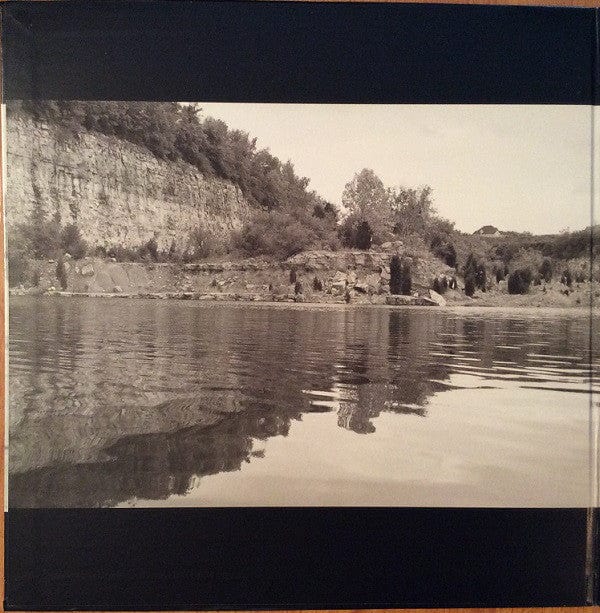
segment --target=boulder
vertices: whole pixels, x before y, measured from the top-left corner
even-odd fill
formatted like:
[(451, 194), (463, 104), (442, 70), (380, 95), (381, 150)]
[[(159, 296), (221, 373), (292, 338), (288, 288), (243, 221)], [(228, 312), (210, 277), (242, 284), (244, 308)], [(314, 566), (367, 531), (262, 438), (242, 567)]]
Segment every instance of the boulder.
[(80, 268), (80, 274), (84, 276), (93, 276), (94, 274), (94, 268), (92, 264), (91, 263), (87, 263)]
[(436, 305), (441, 306), (446, 306), (447, 303), (444, 297), (431, 288), (429, 291), (429, 297)]
[(122, 287), (118, 285), (115, 285), (113, 288), (113, 293), (122, 293), (123, 291)]

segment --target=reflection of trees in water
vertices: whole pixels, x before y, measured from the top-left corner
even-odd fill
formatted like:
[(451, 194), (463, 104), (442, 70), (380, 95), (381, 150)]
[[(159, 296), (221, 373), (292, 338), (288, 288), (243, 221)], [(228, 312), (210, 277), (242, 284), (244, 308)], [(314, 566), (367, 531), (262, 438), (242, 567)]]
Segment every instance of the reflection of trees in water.
[[(548, 322), (451, 316), (440, 312), (359, 308), (331, 311), (228, 308), (224, 306), (207, 310), (167, 303), (41, 301), (24, 312), (11, 308), (11, 344), (28, 357), (27, 367), (11, 368), (11, 451), (10, 502), (12, 506), (103, 506), (134, 498), (163, 499), (173, 494), (183, 494), (202, 476), (234, 470), (262, 452), (252, 448), (252, 440), (288, 434), (291, 424), (309, 410), (332, 411), (332, 424), (359, 433), (372, 433), (382, 412), (425, 418), (430, 396), (445, 389), (464, 348), (479, 360), (478, 367), (492, 368), (496, 359), (526, 363), (526, 353), (497, 346), (522, 344), (542, 338), (547, 344), (540, 351), (560, 355), (581, 347), (581, 322), (562, 320), (549, 326)], [(305, 392), (318, 391), (321, 403)]]
[(342, 369), (339, 378), (345, 386), (345, 399), (341, 401), (338, 411), (338, 426), (361, 434), (375, 432), (375, 426), (371, 420), (378, 417), (382, 411), (425, 417), (428, 398), (434, 393), (444, 388), (434, 380), (442, 381), (450, 375), (448, 366), (428, 360), (428, 344), (440, 328), (440, 322), (418, 312), (392, 310), (383, 312), (387, 319), (387, 326), (369, 327), (369, 321), (361, 322), (359, 340), (353, 335), (346, 354), (341, 358)]
[(13, 507), (85, 507), (108, 506), (135, 498), (161, 500), (173, 495), (183, 495), (204, 476), (225, 472), (239, 470), (244, 462), (249, 462), (251, 457), (261, 457), (262, 450), (253, 451), (253, 440), (288, 434), (293, 415), (282, 413), (263, 414), (252, 412), (229, 414), (217, 425), (192, 427), (172, 433), (149, 434), (126, 437), (103, 450), (103, 459), (89, 463), (61, 464), (9, 476), (9, 504)]

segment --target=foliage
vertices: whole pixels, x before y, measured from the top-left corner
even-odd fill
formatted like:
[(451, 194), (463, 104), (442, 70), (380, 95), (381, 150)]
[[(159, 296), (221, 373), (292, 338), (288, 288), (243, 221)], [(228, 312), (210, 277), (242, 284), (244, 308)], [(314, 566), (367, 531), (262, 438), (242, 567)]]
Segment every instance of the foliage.
[(457, 257), (456, 250), (453, 244), (439, 234), (435, 234), (430, 243), (430, 248), (434, 255), (446, 263), (450, 267), (455, 268), (457, 264)]
[(365, 221), (361, 221), (358, 225), (356, 232), (354, 244), (358, 249), (364, 250), (368, 250), (371, 246), (372, 239), (373, 235), (369, 222)]
[(292, 268), (289, 272), (289, 281), (290, 285), (292, 285), (296, 283), (297, 279), (297, 275), (296, 270)]
[(58, 260), (55, 273), (60, 285), (62, 290), (66, 290), (68, 285), (68, 279), (66, 267), (65, 262), (63, 257), (61, 256)]
[(567, 268), (563, 271), (560, 282), (563, 284), (569, 286), (567, 287), (572, 287), (572, 281), (573, 281), (571, 272), (570, 272), (569, 268)]
[(533, 277), (531, 270), (528, 268), (520, 268), (515, 270), (509, 275), (507, 285), (509, 294), (524, 294), (528, 293)]
[(354, 175), (351, 181), (346, 184), (342, 196), (342, 204), (352, 218), (356, 219), (357, 233), (361, 224), (367, 222), (370, 230), (372, 241), (378, 244), (387, 240), (392, 230), (391, 207), (390, 191), (386, 188), (380, 178), (370, 169), (365, 168)]
[(315, 276), (313, 280), (312, 286), (314, 291), (318, 291), (319, 292), (323, 291), (323, 284), (321, 280), (317, 277)]
[(475, 278), (472, 274), (468, 274), (465, 278), (465, 286), (464, 290), (466, 295), (470, 297), (474, 295), (476, 287), (476, 283)]
[(188, 254), (195, 259), (201, 259), (209, 257), (218, 253), (220, 249), (218, 241), (214, 235), (204, 227), (196, 227), (190, 232), (188, 244), (189, 248)]
[(24, 241), (18, 230), (7, 236), (7, 270), (9, 287), (14, 287), (27, 281), (29, 269), (28, 252)]
[(440, 277), (442, 278), (438, 277), (434, 278), (432, 285), (432, 289), (438, 293), (442, 295), (447, 291), (448, 287), (448, 283), (445, 276)]
[(156, 262), (159, 260), (158, 245), (156, 239), (153, 237), (144, 244), (139, 248), (139, 257), (143, 260), (147, 260), (149, 259)]
[(544, 281), (549, 282), (552, 280), (554, 270), (553, 269), (553, 263), (550, 257), (545, 257), (543, 260), (539, 270), (540, 275)]
[(297, 176), (290, 162), (283, 163), (267, 150), (256, 150), (256, 140), (243, 131), (230, 129), (223, 121), (209, 117), (203, 118), (200, 107), (172, 102), (106, 101), (65, 101), (30, 100), (9, 103), (8, 114), (31, 116), (35, 120), (51, 123), (61, 130), (77, 135), (84, 131), (93, 131), (122, 139), (146, 148), (159, 159), (184, 161), (196, 167), (206, 177), (216, 176), (230, 181), (239, 186), (251, 206), (265, 209), (302, 208), (311, 214), (317, 205), (321, 205), (326, 218), (335, 220), (335, 206), (321, 201), (314, 192), (308, 190), (309, 179)]
[(300, 281), (296, 281), (294, 285), (294, 293), (297, 295), (302, 294), (303, 290), (302, 284)]
[(474, 254), (472, 252), (468, 257), (464, 267), (463, 272), (465, 279), (465, 283), (468, 277), (471, 277), (476, 288), (486, 291), (486, 281), (487, 277), (485, 263)]
[(410, 295), (412, 288), (412, 279), (410, 263), (406, 260), (401, 260), (398, 255), (393, 255), (390, 261), (390, 293), (395, 294)]
[(82, 238), (79, 230), (76, 224), (68, 224), (61, 230), (60, 237), (60, 245), (63, 251), (70, 254), (75, 259), (80, 259), (86, 256), (87, 250), (87, 243)]

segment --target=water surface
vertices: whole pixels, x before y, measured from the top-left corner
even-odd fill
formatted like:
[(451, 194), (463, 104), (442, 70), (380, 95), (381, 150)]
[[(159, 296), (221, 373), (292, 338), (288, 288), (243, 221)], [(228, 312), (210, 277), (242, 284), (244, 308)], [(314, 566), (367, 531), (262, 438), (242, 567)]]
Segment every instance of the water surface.
[(15, 297), (10, 300), (9, 411), (9, 506), (18, 507), (326, 505), (381, 506), (588, 506), (590, 499), (590, 371), (598, 371), (598, 355), (590, 352), (590, 314), (584, 310), (534, 310), (405, 308), (236, 304), (118, 299)]

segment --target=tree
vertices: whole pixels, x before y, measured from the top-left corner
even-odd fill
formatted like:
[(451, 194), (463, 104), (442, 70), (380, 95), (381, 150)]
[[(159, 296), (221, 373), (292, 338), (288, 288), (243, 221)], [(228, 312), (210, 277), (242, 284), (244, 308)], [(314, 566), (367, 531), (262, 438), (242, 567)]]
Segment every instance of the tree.
[(357, 219), (358, 223), (367, 222), (371, 228), (373, 241), (377, 243), (383, 242), (391, 231), (392, 227), (390, 193), (381, 180), (372, 170), (365, 168), (354, 175), (353, 179), (345, 186), (342, 196), (342, 203), (349, 215)]
[(58, 280), (62, 290), (66, 290), (68, 286), (68, 280), (66, 266), (62, 255), (58, 260), (56, 268), (56, 276)]
[(468, 297), (472, 297), (474, 295), (476, 287), (475, 281), (474, 277), (470, 274), (466, 276), (465, 281), (465, 287), (464, 289), (465, 293)]
[[(399, 187), (393, 190), (391, 197), (391, 204), (393, 212), (394, 224), (394, 232), (402, 236), (414, 234), (424, 235), (431, 223), (434, 213), (433, 203), (431, 198), (432, 190), (430, 186), (425, 186), (419, 189)], [(445, 222), (451, 226), (449, 222)]]
[(60, 244), (63, 251), (70, 254), (73, 258), (78, 259), (85, 257), (87, 250), (87, 244), (82, 238), (79, 230), (76, 224), (69, 224), (62, 229), (60, 237)]
[(486, 277), (487, 279), (485, 263), (474, 254), (470, 252), (464, 267), (464, 273), (465, 281), (468, 277), (472, 277), (475, 287), (480, 289), (485, 292), (486, 288)]
[(541, 264), (539, 272), (541, 276), (546, 282), (551, 282), (553, 275), (553, 264), (551, 258), (545, 257)]
[(507, 285), (509, 294), (524, 294), (528, 293), (532, 280), (532, 271), (528, 268), (521, 268), (514, 271), (509, 275)]
[(372, 239), (373, 235), (370, 225), (367, 221), (362, 221), (358, 226), (355, 239), (354, 244), (358, 249), (364, 250), (368, 250), (371, 246)]
[(393, 255), (390, 261), (390, 293), (394, 295), (401, 294), (402, 284), (402, 269), (400, 259), (398, 255)]

